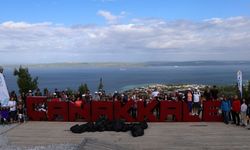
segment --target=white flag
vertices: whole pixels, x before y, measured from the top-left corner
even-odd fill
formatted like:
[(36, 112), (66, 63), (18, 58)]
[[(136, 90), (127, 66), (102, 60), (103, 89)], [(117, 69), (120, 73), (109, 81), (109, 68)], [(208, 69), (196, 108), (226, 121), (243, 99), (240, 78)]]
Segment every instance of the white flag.
[(242, 72), (239, 70), (237, 73), (237, 78), (238, 90), (240, 91), (241, 97), (242, 99), (242, 85), (243, 87), (242, 82)]
[(0, 102), (2, 107), (8, 106), (9, 98), (10, 98), (9, 95), (6, 84), (4, 78), (3, 74), (1, 72), (0, 75)]

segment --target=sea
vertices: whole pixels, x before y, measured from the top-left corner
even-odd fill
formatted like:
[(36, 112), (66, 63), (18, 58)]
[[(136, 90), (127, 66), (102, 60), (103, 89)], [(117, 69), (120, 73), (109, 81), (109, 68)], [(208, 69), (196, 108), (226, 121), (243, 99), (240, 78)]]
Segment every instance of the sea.
[[(115, 91), (122, 91), (137, 87), (150, 85), (153, 84), (194, 84), (217, 85), (232, 85), (237, 83), (237, 71), (241, 70), (243, 75), (243, 83), (245, 84), (250, 78), (250, 64), (238, 64), (234, 65), (186, 65), (182, 66), (177, 65), (169, 66), (159, 66), (117, 67), (85, 67), (74, 67), (70, 66), (60, 67), (30, 67), (29, 71), (32, 77), (38, 77), (39, 87), (42, 91), (45, 87), (52, 91), (56, 88), (60, 90), (64, 90), (69, 88), (73, 90), (77, 90), (80, 85), (86, 83), (92, 93), (96, 91), (99, 84), (101, 77), (103, 82), (105, 91), (108, 93), (112, 93)], [(13, 75), (14, 69), (13, 67), (6, 67), (4, 70), (4, 74), (7, 86), (9, 91), (15, 90), (17, 93), (18, 89), (17, 82), (16, 76)]]

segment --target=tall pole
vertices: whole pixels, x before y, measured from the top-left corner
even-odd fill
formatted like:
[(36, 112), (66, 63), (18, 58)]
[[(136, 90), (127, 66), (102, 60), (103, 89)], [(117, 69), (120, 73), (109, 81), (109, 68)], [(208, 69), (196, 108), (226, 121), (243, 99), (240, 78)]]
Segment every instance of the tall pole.
[(242, 82), (242, 72), (239, 70), (237, 73), (237, 79), (238, 89), (240, 93), (240, 97), (242, 98), (243, 94), (242, 93), (242, 85), (243, 87)]

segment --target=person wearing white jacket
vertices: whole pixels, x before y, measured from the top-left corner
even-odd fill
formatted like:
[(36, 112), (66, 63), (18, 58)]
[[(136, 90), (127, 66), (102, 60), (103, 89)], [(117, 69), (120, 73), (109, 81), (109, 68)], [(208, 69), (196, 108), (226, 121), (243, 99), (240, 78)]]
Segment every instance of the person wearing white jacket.
[(194, 101), (193, 107), (193, 111), (194, 115), (200, 115), (198, 113), (200, 106), (200, 99), (201, 95), (198, 89), (195, 89), (194, 93), (193, 94), (193, 103)]
[(16, 103), (16, 102), (13, 97), (11, 97), (9, 102), (8, 103), (9, 111), (10, 119), (10, 123), (14, 123), (12, 122), (16, 121), (17, 113), (16, 106), (17, 108)]
[(241, 120), (241, 125), (243, 126), (247, 126), (247, 115), (246, 114), (247, 110), (247, 106), (245, 102), (245, 99), (243, 99), (243, 102), (241, 106), (241, 114), (240, 112)]

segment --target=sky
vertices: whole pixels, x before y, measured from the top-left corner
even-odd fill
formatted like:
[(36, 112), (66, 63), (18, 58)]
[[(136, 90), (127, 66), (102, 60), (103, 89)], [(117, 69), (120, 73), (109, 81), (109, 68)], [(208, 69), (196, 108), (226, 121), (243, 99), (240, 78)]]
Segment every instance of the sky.
[(7, 64), (72, 62), (135, 62), (158, 61), (185, 61), (208, 60), (249, 60), (250, 56), (250, 0), (0, 0), (0, 64)]

